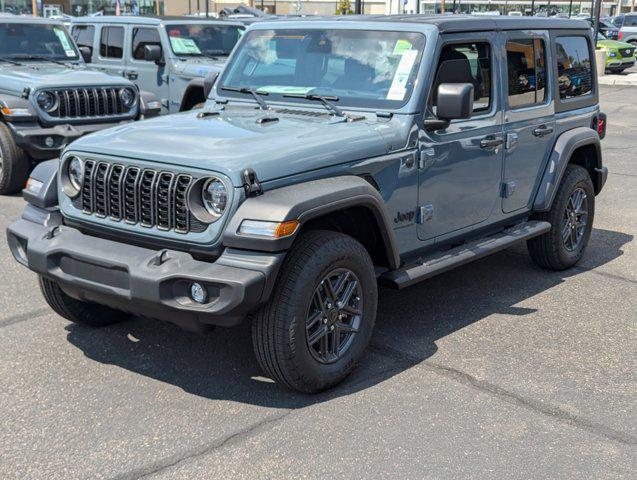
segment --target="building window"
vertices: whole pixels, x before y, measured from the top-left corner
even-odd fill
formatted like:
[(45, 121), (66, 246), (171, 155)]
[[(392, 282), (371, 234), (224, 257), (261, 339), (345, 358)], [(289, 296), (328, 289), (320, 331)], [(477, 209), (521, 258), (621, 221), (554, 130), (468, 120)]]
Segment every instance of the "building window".
[(546, 59), (544, 43), (542, 39), (517, 39), (508, 41), (506, 45), (507, 55), (508, 83), (508, 102), (510, 107), (521, 107), (545, 103), (546, 97)]
[(587, 39), (582, 36), (578, 37), (559, 37), (556, 42), (559, 91), (560, 99), (568, 99), (592, 93), (592, 68), (590, 56), (590, 51)]
[(123, 54), (124, 30), (122, 27), (103, 27), (101, 32), (100, 51), (100, 56), (104, 58), (122, 58)]

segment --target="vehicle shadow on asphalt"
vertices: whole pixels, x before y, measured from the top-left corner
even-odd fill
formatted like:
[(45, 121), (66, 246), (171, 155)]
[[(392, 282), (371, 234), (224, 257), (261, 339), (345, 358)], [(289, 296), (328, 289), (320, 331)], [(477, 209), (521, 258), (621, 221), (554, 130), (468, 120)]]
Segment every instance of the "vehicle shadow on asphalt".
[(102, 329), (93, 329), (72, 324), (68, 326), (68, 341), (83, 351), (86, 356), (95, 361), (120, 367), (150, 378), (176, 386), (191, 394), (211, 399), (227, 400), (274, 408), (290, 409), (303, 407), (368, 388), (430, 358), (437, 350), (436, 341), (494, 314), (526, 315), (537, 310), (517, 307), (518, 303), (552, 288), (571, 277), (598, 268), (622, 255), (622, 247), (633, 240), (633, 236), (619, 232), (596, 229), (581, 264), (565, 272), (548, 272), (535, 266), (526, 252), (525, 246), (521, 245), (401, 291), (381, 288), (376, 328), (369, 351), (356, 371), (342, 384), (328, 392), (315, 396), (303, 395), (287, 391), (263, 376), (252, 352), (250, 329), (248, 322), (231, 329), (219, 328), (207, 335), (189, 333), (169, 324), (147, 319), (138, 318)]

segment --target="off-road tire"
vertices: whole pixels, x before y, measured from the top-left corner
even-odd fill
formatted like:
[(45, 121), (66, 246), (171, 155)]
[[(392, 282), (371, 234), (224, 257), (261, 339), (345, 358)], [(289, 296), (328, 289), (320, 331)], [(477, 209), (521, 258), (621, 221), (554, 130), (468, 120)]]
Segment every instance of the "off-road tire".
[(31, 163), (29, 158), (25, 152), (16, 144), (8, 127), (4, 124), (0, 122), (0, 152), (2, 164), (0, 170), (0, 194), (5, 195), (17, 193), (23, 189), (26, 183), (30, 171)]
[(56, 282), (47, 278), (40, 276), (39, 279), (40, 288), (45, 299), (51, 308), (59, 315), (75, 323), (93, 327), (103, 327), (126, 319), (129, 316), (123, 312), (118, 311), (102, 305), (79, 301), (65, 294)]
[[(583, 167), (576, 165), (568, 165), (562, 179), (551, 209), (547, 212), (535, 214), (534, 219), (546, 221), (552, 225), (551, 231), (527, 241), (527, 246), (531, 257), (538, 266), (551, 270), (564, 270), (573, 266), (581, 259), (590, 238), (594, 219), (595, 201), (594, 188), (589, 174)], [(568, 251), (562, 237), (562, 221), (571, 194), (578, 188), (583, 189), (586, 194), (588, 213), (587, 224), (579, 247), (573, 251)]]
[[(370, 340), (375, 321), (377, 305), (377, 286), (373, 263), (368, 253), (362, 245), (350, 236), (330, 231), (310, 231), (301, 235), (295, 242), (280, 270), (278, 279), (269, 303), (259, 310), (252, 320), (252, 335), (254, 351), (259, 364), (267, 375), (287, 388), (307, 393), (316, 393), (336, 385), (350, 374), (363, 354)], [(321, 363), (311, 354), (306, 335), (306, 324), (309, 308), (321, 279), (338, 268), (348, 270), (356, 275), (362, 298), (361, 321), (359, 329), (343, 356), (328, 364)]]

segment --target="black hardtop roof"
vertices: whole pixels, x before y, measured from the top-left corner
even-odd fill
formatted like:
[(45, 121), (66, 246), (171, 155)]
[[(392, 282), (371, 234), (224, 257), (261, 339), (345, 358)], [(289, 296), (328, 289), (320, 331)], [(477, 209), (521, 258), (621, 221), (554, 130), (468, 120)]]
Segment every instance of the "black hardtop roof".
[(412, 15), (357, 15), (318, 17), (310, 16), (296, 19), (300, 22), (325, 20), (345, 21), (366, 22), (428, 24), (436, 27), (441, 32), (483, 31), (549, 29), (590, 29), (590, 24), (584, 20), (578, 19), (571, 19), (536, 17), (483, 16), (473, 15)]

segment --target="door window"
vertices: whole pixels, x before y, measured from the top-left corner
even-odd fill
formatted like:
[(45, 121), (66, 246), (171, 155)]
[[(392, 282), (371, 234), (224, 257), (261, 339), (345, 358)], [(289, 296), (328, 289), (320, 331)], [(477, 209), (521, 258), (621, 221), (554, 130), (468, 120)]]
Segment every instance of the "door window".
[(91, 53), (93, 52), (94, 38), (95, 28), (91, 25), (79, 25), (73, 27), (72, 36), (79, 48), (80, 47), (86, 47), (90, 49)]
[(431, 97), (431, 108), (435, 115), (437, 104), (437, 94), (438, 86), (443, 83), (471, 83), (474, 87), (474, 100), (473, 113), (485, 112), (490, 110), (493, 95), (491, 77), (492, 66), (490, 45), (486, 42), (471, 42), (469, 43), (450, 44), (443, 47), (437, 69), (436, 79)]
[(117, 58), (119, 59), (123, 57), (124, 29), (123, 27), (103, 27), (101, 32), (100, 49), (100, 56), (104, 58)]
[(542, 104), (546, 101), (546, 59), (544, 41), (540, 39), (516, 39), (507, 41), (506, 47), (507, 55), (508, 83), (508, 103), (511, 108)]
[(558, 77), (560, 99), (568, 99), (590, 94), (592, 90), (592, 69), (589, 46), (586, 37), (582, 36), (574, 37), (559, 37), (556, 42)]
[(133, 29), (132, 36), (132, 55), (135, 60), (144, 60), (144, 47), (147, 45), (155, 45), (161, 48), (161, 42), (159, 32), (154, 28), (136, 28)]

